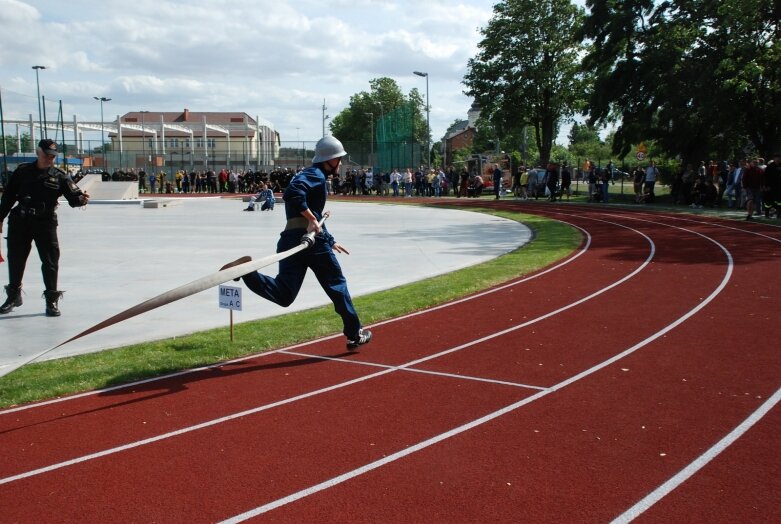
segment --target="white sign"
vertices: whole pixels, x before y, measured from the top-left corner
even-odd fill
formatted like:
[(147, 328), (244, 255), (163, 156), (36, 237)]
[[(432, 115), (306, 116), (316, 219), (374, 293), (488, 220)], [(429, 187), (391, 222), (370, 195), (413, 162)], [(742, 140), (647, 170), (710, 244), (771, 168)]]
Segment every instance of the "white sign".
[(241, 305), (241, 288), (232, 286), (220, 285), (219, 288), (219, 308), (241, 311), (242, 310)]
[(645, 153), (641, 151), (639, 151), (636, 153), (636, 157), (638, 161), (640, 161), (644, 160), (645, 156)]

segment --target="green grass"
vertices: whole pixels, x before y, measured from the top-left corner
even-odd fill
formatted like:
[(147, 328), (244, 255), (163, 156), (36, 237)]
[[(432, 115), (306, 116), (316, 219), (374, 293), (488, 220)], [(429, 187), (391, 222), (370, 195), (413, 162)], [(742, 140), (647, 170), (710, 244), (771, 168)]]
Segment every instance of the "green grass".
[[(0, 408), (93, 389), (107, 387), (258, 353), (341, 332), (341, 320), (329, 305), (308, 310), (235, 325), (233, 343), (227, 327), (85, 355), (36, 363), (25, 366), (0, 379)], [(496, 259), (465, 269), (354, 299), (355, 305), (363, 323), (367, 325), (446, 302), (537, 270), (570, 254), (580, 244), (580, 233), (570, 226), (545, 218), (518, 213), (469, 208), (473, 211), (483, 212), (522, 222), (534, 231), (534, 239), (525, 246)]]

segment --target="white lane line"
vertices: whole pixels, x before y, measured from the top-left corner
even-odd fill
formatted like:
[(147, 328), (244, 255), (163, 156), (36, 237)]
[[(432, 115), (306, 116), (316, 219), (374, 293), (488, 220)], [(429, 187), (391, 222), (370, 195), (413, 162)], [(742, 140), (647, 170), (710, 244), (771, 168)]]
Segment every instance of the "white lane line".
[(388, 369), (382, 371), (316, 390), (293, 397), (208, 421), (202, 423), (123, 445), (48, 466), (0, 479), (0, 485), (6, 484), (59, 469), (150, 444), (212, 426), (264, 411), (321, 394), (375, 378), (395, 371)]
[(647, 265), (654, 256), (655, 248), (653, 242), (648, 236), (638, 232), (650, 243), (651, 247), (649, 255), (645, 263), (620, 280), (584, 299), (580, 299), (576, 303), (561, 308), (555, 312), (549, 313), (520, 325), (457, 347), (389, 369), (385, 369), (379, 372), (307, 393), (268, 405), (261, 406), (194, 425), (139, 441), (112, 448), (8, 477), (0, 479), (1, 485), (113, 454), (156, 442), (222, 423), (306, 398), (331, 391), (393, 372), (405, 367), (412, 366), (502, 335), (538, 321), (570, 308), (602, 293), (637, 274)]
[(547, 387), (537, 386), (501, 380), (442, 372), (406, 367), (406, 365), (398, 366), (370, 362), (352, 359), (348, 360), (340, 357), (331, 357), (285, 350), (282, 353), (289, 355), (335, 362), (372, 367), (377, 367), (387, 369), (431, 375), (470, 381), (475, 381), (499, 385), (538, 390), (546, 390)]
[(611, 522), (618, 524), (624, 524), (632, 521), (677, 488), (719, 455), (735, 442), (769, 412), (781, 399), (781, 387), (744, 421), (728, 434), (677, 474), (656, 489)]
[(696, 314), (718, 296), (726, 286), (732, 276), (734, 263), (732, 255), (722, 244), (700, 233), (692, 231), (691, 232), (717, 245), (727, 257), (727, 268), (721, 282), (714, 291), (700, 303), (674, 322), (642, 341), (621, 353), (574, 376), (550, 388), (475, 420), (378, 460), (323, 482), (224, 520), (223, 523), (236, 523), (241, 522), (334, 486), (400, 459), (511, 412), (585, 378), (626, 357), (662, 336)]
[[(341, 334), (334, 334), (275, 350), (251, 355), (211, 365), (182, 371), (129, 383), (35, 403), (28, 404), (0, 411), (0, 416), (86, 397), (124, 389), (131, 389), (137, 386), (204, 371), (271, 355), (283, 351), (303, 347), (341, 337)], [(588, 231), (577, 225), (562, 220), (558, 221), (581, 231), (586, 236), (586, 241), (583, 247), (575, 254), (547, 269), (497, 287), (427, 309), (376, 323), (366, 327), (374, 327), (396, 322), (472, 300), (512, 287), (517, 286), (559, 269), (573, 262), (588, 251), (592, 243), (592, 237)]]
[[(769, 235), (758, 231), (732, 226), (727, 223), (721, 223), (717, 221), (708, 221), (694, 218), (690, 216), (682, 215), (666, 214), (660, 215), (671, 220), (680, 221), (716, 227), (735, 231), (741, 233), (749, 234), (761, 237), (772, 242), (781, 243), (781, 239)], [(651, 217), (658, 216), (651, 213), (640, 213), (640, 214)], [(767, 226), (780, 227), (774, 224), (763, 223)], [(615, 216), (616, 214), (603, 213), (604, 216)], [(628, 218), (632, 215), (620, 215)], [(720, 218), (717, 220), (725, 221), (726, 219)]]

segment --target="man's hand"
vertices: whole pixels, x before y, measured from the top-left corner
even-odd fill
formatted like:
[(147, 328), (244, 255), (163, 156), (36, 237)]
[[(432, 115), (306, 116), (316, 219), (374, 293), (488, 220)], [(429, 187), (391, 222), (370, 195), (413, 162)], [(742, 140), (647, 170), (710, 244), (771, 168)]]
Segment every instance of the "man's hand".
[(88, 203), (90, 196), (87, 192), (83, 192), (80, 196), (79, 199), (82, 204), (82, 205), (86, 205)]
[(307, 233), (315, 232), (313, 233), (318, 234), (321, 232), (321, 227), (318, 222), (317, 218), (311, 210), (307, 209), (303, 211), (302, 210), (301, 215), (308, 220)]
[(349, 255), (350, 254), (348, 250), (340, 244), (339, 243), (335, 243), (332, 247), (333, 250), (337, 252), (342, 253)]

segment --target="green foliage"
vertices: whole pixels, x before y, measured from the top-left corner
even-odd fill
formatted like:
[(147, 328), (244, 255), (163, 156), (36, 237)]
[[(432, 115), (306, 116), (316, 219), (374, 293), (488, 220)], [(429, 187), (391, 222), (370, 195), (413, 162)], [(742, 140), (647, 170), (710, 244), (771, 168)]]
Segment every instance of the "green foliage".
[(533, 0), (505, 0), (495, 5), (493, 17), (482, 31), (483, 39), (480, 43), (478, 55), (469, 60), (467, 73), (464, 80), (469, 95), (474, 96), (481, 106), (484, 118), (491, 123), (497, 136), (518, 135), (525, 125), (534, 131), (534, 138), (543, 163), (549, 159), (551, 148), (561, 122), (582, 106), (584, 87), (578, 61), (581, 46), (575, 35), (583, 16), (583, 11), (568, 0), (553, 0), (541, 2)]
[[(9, 156), (22, 151), (31, 151), (31, 142), (29, 133), (20, 134), (21, 148), (19, 146), (19, 142), (15, 136), (6, 135), (4, 138), (5, 142), (5, 153)], [(2, 145), (0, 143), (0, 154), (3, 154)]]
[(453, 150), (452, 155), (451, 163), (457, 166), (463, 165), (472, 153), (472, 149), (465, 147)]
[(422, 96), (417, 88), (413, 88), (408, 96), (404, 96), (395, 80), (385, 77), (370, 80), (370, 92), (363, 91), (351, 96), (349, 105), (331, 120), (329, 127), (333, 135), (343, 142), (362, 142), (369, 143), (372, 139), (372, 127), (376, 137), (382, 135), (383, 117), (408, 104), (413, 108), (411, 126), (412, 134), (408, 139), (422, 143), (426, 143), (426, 132), (425, 105)]
[(582, 34), (593, 42), (583, 64), (592, 75), (594, 83), (587, 107), (592, 122), (619, 122), (613, 142), (613, 151), (626, 155), (638, 142), (654, 140), (667, 157), (681, 156), (686, 161), (741, 155), (744, 149), (754, 148), (766, 156), (781, 146), (781, 30), (779, 3), (773, 0), (671, 0), (664, 2), (649, 0), (630, 0), (618, 3), (613, 0), (588, 0), (590, 15), (585, 19)]

